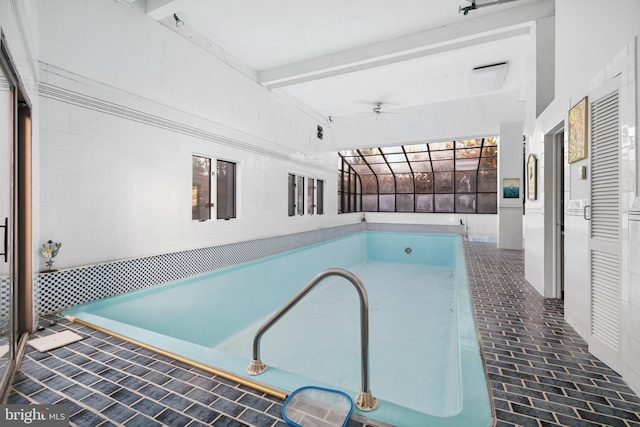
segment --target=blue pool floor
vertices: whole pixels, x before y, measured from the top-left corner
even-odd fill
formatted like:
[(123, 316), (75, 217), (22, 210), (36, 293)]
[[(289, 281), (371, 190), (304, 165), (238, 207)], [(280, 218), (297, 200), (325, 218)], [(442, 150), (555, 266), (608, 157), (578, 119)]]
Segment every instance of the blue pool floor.
[[(629, 389), (618, 375), (588, 352), (586, 344), (564, 320), (562, 301), (541, 298), (524, 278), (523, 252), (499, 250), (492, 243), (464, 243), (471, 291), (498, 427), (519, 426), (607, 426), (640, 427), (640, 398)], [(40, 336), (69, 328), (86, 338), (81, 341), (43, 354), (29, 346), (14, 382), (8, 403), (70, 404), (72, 426), (86, 426), (257, 426), (282, 427), (286, 425), (280, 416), (281, 401), (159, 355), (134, 345), (57, 317), (58, 324), (34, 335)], [(350, 419), (349, 427), (376, 426), (360, 419)]]

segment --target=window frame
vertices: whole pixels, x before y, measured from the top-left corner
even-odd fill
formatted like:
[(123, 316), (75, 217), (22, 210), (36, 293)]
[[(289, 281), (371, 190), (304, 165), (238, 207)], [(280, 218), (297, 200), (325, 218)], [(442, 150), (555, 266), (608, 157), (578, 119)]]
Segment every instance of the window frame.
[[(239, 199), (238, 194), (238, 170), (239, 162), (218, 157), (194, 152), (192, 155), (192, 221), (202, 222), (223, 220), (224, 221), (238, 218), (238, 203)], [(208, 184), (209, 188), (208, 201), (208, 217), (204, 217), (194, 218), (193, 211), (193, 196), (195, 187), (194, 182), (194, 158), (206, 159), (209, 163)], [(221, 204), (220, 201), (221, 193), (218, 187), (220, 183), (220, 177), (218, 171), (218, 165), (220, 162), (233, 165), (233, 176), (231, 180), (231, 185), (232, 189), (231, 193), (232, 215), (221, 215), (220, 208)], [(214, 164), (217, 169), (213, 170)]]
[(326, 180), (304, 174), (300, 174), (293, 172), (288, 172), (287, 179), (287, 196), (288, 204), (287, 213), (289, 217), (311, 216), (324, 214), (324, 184)]
[[(212, 208), (213, 208), (211, 200), (213, 200), (212, 175), (212, 165), (213, 159), (209, 156), (193, 153), (192, 154), (192, 221), (204, 222), (212, 219)], [(199, 215), (205, 212), (207, 213), (206, 217), (202, 215), (195, 216), (194, 208), (198, 205), (197, 201), (200, 197), (201, 192), (196, 188), (200, 188), (196, 184), (195, 180), (196, 176), (195, 165), (196, 158), (206, 160), (208, 163), (208, 197), (204, 203), (208, 205), (208, 209), (204, 209), (204, 207), (198, 207)], [(196, 192), (196, 205), (194, 205), (194, 192)]]
[(306, 177), (306, 195), (307, 199), (306, 203), (307, 215), (314, 215), (316, 210), (316, 178)]
[(305, 177), (302, 175), (296, 175), (296, 191), (295, 195), (296, 199), (296, 216), (305, 216)]
[[(216, 197), (215, 199), (216, 219), (228, 221), (237, 218), (237, 207), (238, 195), (237, 189), (238, 171), (237, 173), (238, 163), (236, 162), (220, 158), (216, 158)], [(218, 168), (220, 163), (233, 165), (233, 175), (230, 181), (232, 189), (231, 194), (231, 206), (232, 214), (228, 216), (223, 214), (221, 217), (220, 207), (221, 193), (219, 190), (220, 183), (221, 183), (219, 170)], [(226, 199), (230, 199), (228, 195)]]
[(317, 215), (324, 215), (324, 183), (325, 181), (321, 179), (316, 179), (316, 192), (315, 190), (316, 198), (316, 211)]
[(287, 180), (288, 188), (288, 217), (292, 217), (296, 216), (297, 209), (296, 208), (296, 175), (292, 173), (288, 173), (288, 182)]
[[(367, 148), (339, 151), (338, 189), (339, 213), (362, 212), (456, 213), (461, 214), (496, 214), (498, 196), (497, 169), (498, 137), (491, 136), (439, 142), (427, 142), (409, 145)], [(492, 175), (495, 179), (487, 182)], [(491, 190), (485, 189), (488, 183)]]

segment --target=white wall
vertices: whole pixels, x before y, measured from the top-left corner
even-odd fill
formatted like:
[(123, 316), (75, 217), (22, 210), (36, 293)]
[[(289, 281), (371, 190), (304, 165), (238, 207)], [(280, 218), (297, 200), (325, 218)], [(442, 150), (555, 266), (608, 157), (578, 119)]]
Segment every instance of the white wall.
[[(246, 77), (146, 16), (139, 6), (105, 0), (54, 0), (38, 3), (40, 32), (41, 119), (39, 129), (42, 150), (40, 187), (41, 227), (34, 232), (39, 243), (52, 239), (63, 244), (54, 266), (61, 268), (200, 247), (340, 225), (353, 220), (337, 214), (336, 164), (330, 133), (323, 141), (316, 138), (317, 119), (298, 108), (293, 107)], [(195, 153), (238, 163), (238, 218), (230, 221), (191, 221), (191, 157)], [(325, 215), (287, 217), (287, 177), (289, 172), (325, 180)]]
[[(523, 125), (521, 121), (512, 123), (501, 123), (500, 128), (500, 145), (498, 155), (498, 247), (502, 249), (522, 249), (523, 208), (524, 186), (522, 172), (523, 135)], [(518, 193), (518, 198), (505, 198), (503, 190), (505, 179), (517, 179)]]
[(337, 149), (345, 149), (429, 142), (499, 135), (501, 123), (519, 121), (523, 119), (525, 104), (519, 100), (519, 94), (515, 92), (479, 96), (467, 99), (439, 103), (404, 109), (397, 115), (388, 114), (377, 117), (365, 114), (352, 116), (336, 117), (331, 127), (331, 132)]
[[(0, 5), (0, 28), (22, 85), (23, 92), (31, 108), (32, 118), (32, 128), (37, 131), (40, 121), (39, 115), (38, 78), (38, 37), (37, 16), (37, 1), (32, 0), (16, 1), (1, 0)], [(39, 191), (36, 184), (32, 190), (32, 223), (35, 230), (39, 227)], [(39, 133), (35, 130), (32, 134), (32, 157), (34, 166), (40, 163), (39, 137)], [(40, 243), (34, 236), (32, 251), (32, 259), (37, 260), (40, 255)], [(32, 179), (35, 183), (39, 180), (40, 172), (36, 166), (32, 171)], [(38, 268), (36, 260), (33, 266), (34, 270)]]
[[(466, 233), (470, 240), (495, 243), (497, 239), (497, 226), (498, 216), (493, 214), (469, 214), (423, 213), (402, 213), (380, 212), (364, 212), (366, 222), (377, 223), (401, 224), (438, 225), (457, 226), (464, 225)], [(361, 219), (363, 214), (358, 213), (344, 215), (352, 215), (359, 220)]]
[[(325, 138), (322, 142), (314, 136), (319, 117), (292, 105), (146, 16), (141, 5), (107, 0), (53, 0), (38, 3), (41, 33), (40, 44), (42, 103), (40, 134), (42, 138), (41, 185), (42, 226), (36, 231), (38, 245), (50, 239), (64, 244), (54, 264), (62, 268), (320, 228), (360, 221), (349, 215), (337, 215), (337, 192), (335, 148), (342, 142), (349, 145), (371, 143), (370, 135), (390, 135), (381, 145), (396, 141), (406, 141), (498, 135), (500, 121), (520, 118), (524, 107), (516, 93), (482, 96), (470, 100), (409, 109), (389, 134), (366, 126), (367, 133), (345, 131), (338, 121), (331, 126), (325, 123)], [(239, 162), (239, 214), (237, 220), (200, 223), (190, 220), (191, 154), (200, 154)], [(325, 180), (325, 216), (286, 217), (286, 180), (288, 172)], [(165, 122), (173, 122), (234, 142), (235, 146), (166, 129)], [(478, 222), (479, 238), (496, 239), (495, 219), (469, 222), (470, 235)], [(133, 110), (149, 116), (145, 124), (134, 118)], [(90, 107), (90, 97), (103, 103), (99, 109)], [(416, 220), (437, 223), (442, 219), (430, 216)], [(260, 155), (258, 146), (277, 156)], [(125, 113), (113, 115), (111, 108)]]
[(551, 16), (536, 21), (533, 31), (535, 32), (535, 49), (535, 100), (530, 99), (531, 105), (535, 107), (536, 118), (554, 100), (555, 92), (555, 16)]
[[(565, 123), (569, 108), (592, 90), (617, 74), (621, 76), (621, 183), (621, 221), (622, 239), (620, 309), (620, 351), (612, 359), (597, 352), (598, 357), (619, 371), (634, 390), (640, 391), (640, 301), (638, 287), (640, 282), (635, 260), (640, 259), (637, 243), (639, 239), (637, 221), (640, 217), (630, 208), (637, 200), (637, 152), (636, 127), (638, 122), (637, 47), (635, 40), (640, 34), (638, 19), (640, 15), (640, 3), (632, 0), (618, 0), (611, 2), (572, 0), (556, 2), (556, 61), (555, 101), (528, 127), (529, 151), (537, 155), (540, 164), (545, 164), (545, 136)], [(590, 332), (590, 305), (588, 223), (582, 216), (582, 208), (589, 198), (588, 183), (577, 179), (577, 168), (589, 164), (589, 159), (564, 166), (566, 198), (565, 209), (565, 318), (593, 347), (594, 342)], [(541, 293), (546, 287), (539, 266), (545, 263), (545, 252), (544, 241), (538, 238), (541, 224), (541, 214), (549, 214), (552, 207), (544, 204), (544, 193), (536, 203), (527, 203), (525, 267), (526, 277)], [(551, 170), (539, 172), (538, 188), (542, 190), (545, 182), (551, 179)]]
[[(500, 136), (499, 153), (514, 141), (510, 134), (504, 142), (501, 133), (501, 123), (518, 122), (523, 120), (526, 104), (520, 100), (520, 94), (515, 92), (484, 95), (468, 99), (437, 103), (400, 110), (401, 114), (376, 117), (369, 115), (360, 115), (336, 117), (330, 129), (337, 150), (369, 147), (419, 143), (491, 136)], [(498, 233), (498, 215), (430, 214), (411, 214), (367, 213), (367, 220), (373, 222), (392, 222), (418, 224), (434, 224), (459, 225), (461, 218), (468, 227), (469, 236), (478, 240), (496, 242)], [(513, 219), (503, 221), (503, 225), (511, 223), (510, 233), (505, 227), (503, 235), (519, 241), (522, 248), (522, 207), (521, 203), (515, 219), (521, 228), (516, 227)], [(517, 156), (521, 159), (522, 123), (517, 138), (518, 152)], [(513, 165), (513, 161), (504, 163)], [(502, 187), (498, 184), (499, 192)], [(517, 234), (514, 238), (512, 231)]]
[(309, 130), (297, 111), (284, 104), (271, 92), (225, 63), (212, 57), (199, 47), (145, 15), (143, 0), (131, 4), (106, 0), (51, 0), (38, 3), (40, 17), (41, 41), (40, 60), (85, 77), (207, 119), (273, 141), (286, 144), (306, 142)]
[[(545, 256), (543, 199), (544, 195), (543, 185), (545, 177), (544, 158), (542, 157), (543, 145), (534, 138), (538, 115), (537, 106), (541, 103), (537, 99), (538, 89), (536, 83), (538, 79), (536, 71), (538, 67), (538, 56), (540, 52), (538, 45), (538, 40), (547, 40), (538, 36), (541, 27), (536, 24), (533, 28), (536, 36), (532, 38), (527, 54), (527, 68), (528, 72), (523, 90), (523, 97), (529, 101), (526, 105), (524, 128), (524, 134), (526, 138), (526, 157), (533, 153), (537, 160), (537, 196), (535, 201), (526, 200), (525, 213), (523, 220), (523, 230), (525, 257), (525, 276), (538, 292), (544, 294), (544, 257)], [(555, 79), (555, 66), (553, 79)], [(540, 114), (544, 117), (544, 111)]]
[[(336, 215), (335, 160), (328, 153), (334, 148), (379, 145), (499, 134), (501, 124), (520, 120), (525, 111), (517, 93), (421, 107), (393, 119), (396, 123), (333, 124), (321, 143), (314, 137), (319, 118), (291, 105), (144, 15), (143, 2), (130, 4), (108, 0), (51, 0), (36, 2), (0, 1), (0, 22), (34, 106), (34, 162), (42, 168), (34, 171), (34, 227), (35, 252), (48, 239), (64, 242), (55, 267), (65, 267), (320, 228), (360, 221), (357, 215)], [(623, 346), (620, 356), (622, 376), (636, 391), (640, 391), (640, 269), (640, 235), (637, 193), (638, 184), (636, 127), (638, 122), (637, 47), (630, 53), (628, 44), (639, 35), (640, 1), (563, 0), (556, 2), (555, 100), (538, 116), (527, 106), (526, 132), (530, 151), (544, 164), (544, 135), (566, 119), (567, 109), (591, 90), (623, 59), (628, 68), (624, 89), (626, 137), (623, 141), (624, 179), (621, 305)], [(239, 219), (232, 221), (192, 222), (190, 212), (190, 158), (194, 152), (239, 162)], [(589, 341), (588, 308), (588, 255), (586, 249), (587, 226), (578, 207), (566, 205), (565, 309), (567, 320)], [(286, 214), (286, 181), (288, 172), (310, 174), (327, 182), (325, 197), (327, 215), (288, 218)], [(544, 241), (538, 237), (545, 209), (541, 193), (525, 218), (526, 278), (538, 289), (544, 289), (544, 275), (531, 266), (544, 264)], [(70, 100), (73, 94), (132, 111), (137, 110), (162, 123), (175, 122), (217, 138), (204, 138), (135, 120), (132, 114), (123, 117)], [(573, 168), (566, 166), (570, 200), (580, 200), (584, 193), (571, 183)], [(37, 99), (38, 59), (42, 62), (42, 84), (52, 90)], [(471, 235), (484, 226), (485, 216), (468, 221)], [(539, 190), (549, 175), (539, 170)], [(268, 147), (269, 155), (258, 154), (256, 147)], [(35, 36), (37, 6), (40, 37)], [(448, 216), (434, 221), (455, 221), (456, 217)]]

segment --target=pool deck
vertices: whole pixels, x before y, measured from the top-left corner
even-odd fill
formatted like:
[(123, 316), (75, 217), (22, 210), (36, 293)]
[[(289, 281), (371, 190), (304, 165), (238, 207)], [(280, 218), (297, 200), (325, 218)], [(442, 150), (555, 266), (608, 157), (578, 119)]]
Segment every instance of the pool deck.
[[(640, 426), (640, 398), (624, 384), (620, 376), (588, 352), (586, 344), (564, 320), (562, 300), (543, 299), (524, 279), (523, 251), (498, 250), (492, 243), (464, 243), (471, 292), (496, 416), (496, 426)], [(70, 329), (83, 336), (83, 340), (43, 354), (29, 346), (14, 381), (8, 403), (70, 404), (71, 425), (78, 426), (232, 426), (286, 427), (280, 415), (281, 401), (94, 330), (54, 316), (43, 320), (46, 330), (36, 333), (36, 337), (63, 330)], [(377, 425), (353, 418), (348, 422), (348, 427), (367, 427)], [(49, 319), (58, 320), (56, 325), (48, 326)]]

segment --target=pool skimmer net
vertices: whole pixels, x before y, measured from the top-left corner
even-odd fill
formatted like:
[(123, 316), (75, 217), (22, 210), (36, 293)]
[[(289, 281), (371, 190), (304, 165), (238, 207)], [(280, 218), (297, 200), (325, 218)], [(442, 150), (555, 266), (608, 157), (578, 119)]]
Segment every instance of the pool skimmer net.
[(306, 386), (296, 390), (289, 395), (284, 402), (282, 408), (282, 415), (287, 424), (297, 427), (345, 427), (353, 410), (353, 401), (349, 396), (341, 391), (312, 386)]

